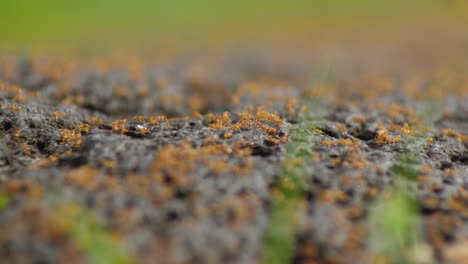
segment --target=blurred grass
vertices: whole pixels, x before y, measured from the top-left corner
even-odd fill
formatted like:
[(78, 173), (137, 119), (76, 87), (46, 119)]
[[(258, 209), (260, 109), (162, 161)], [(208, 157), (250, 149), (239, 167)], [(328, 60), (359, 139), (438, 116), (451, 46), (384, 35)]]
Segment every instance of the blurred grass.
[(0, 193), (0, 212), (7, 207), (10, 200), (7, 195), (6, 195), (2, 193)]
[(305, 161), (311, 157), (314, 152), (319, 136), (310, 130), (323, 121), (325, 116), (328, 112), (328, 103), (330, 99), (325, 96), (321, 96), (305, 98), (301, 103), (310, 110), (300, 112), (296, 121), (297, 125), (291, 129), (284, 159), (282, 163), (282, 171), (272, 193), (272, 206), (270, 216), (270, 221), (265, 236), (262, 251), (262, 263), (275, 264), (290, 263), (294, 256), (295, 251), (296, 223), (296, 217), (307, 186), (309, 172)]
[(82, 248), (89, 259), (90, 263), (94, 263), (98, 264), (103, 263), (128, 264), (134, 263), (124, 250), (120, 247), (119, 242), (98, 220), (98, 218), (85, 208), (78, 204), (79, 203), (68, 202), (54, 209), (54, 215), (56, 224), (67, 227), (74, 241)]
[(381, 197), (374, 208), (370, 217), (371, 236), (370, 241), (371, 248), (376, 254), (376, 258), (373, 263), (400, 264), (409, 264), (414, 262), (408, 255), (408, 251), (414, 247), (421, 238), (421, 230), (419, 230), (419, 217), (418, 212), (419, 208), (414, 200), (396, 187), (385, 197)]
[(291, 1), (267, 0), (246, 1), (184, 0), (164, 1), (138, 0), (134, 1), (118, 0), (93, 0), (71, 1), (49, 0), (38, 1), (30, 0), (1, 0), (0, 5), (0, 33), (2, 37), (0, 48), (29, 48), (39, 46), (59, 47), (72, 46), (112, 47), (122, 45), (132, 45), (149, 46), (153, 45), (168, 46), (203, 45), (237, 41), (262, 40), (270, 38), (285, 40), (293, 38), (305, 38), (316, 41), (329, 35), (339, 35), (347, 32), (379, 30), (394, 29), (397, 24), (406, 29), (416, 19), (425, 24), (435, 23), (440, 27), (442, 20), (450, 26), (467, 23), (468, 5), (465, 1), (419, 0), (405, 1), (401, 0), (385, 1), (358, 0), (354, 1), (336, 0), (295, 0)]

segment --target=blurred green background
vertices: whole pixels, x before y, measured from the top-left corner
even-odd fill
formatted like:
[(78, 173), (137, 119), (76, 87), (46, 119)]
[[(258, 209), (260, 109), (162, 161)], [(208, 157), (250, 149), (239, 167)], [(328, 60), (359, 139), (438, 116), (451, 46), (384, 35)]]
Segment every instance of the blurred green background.
[(57, 0), (0, 0), (0, 48), (9, 50), (39, 48), (61, 48), (92, 47), (96, 48), (149, 46), (202, 46), (219, 45), (226, 43), (270, 42), (274, 41), (287, 42), (311, 42), (353, 36), (357, 39), (373, 35), (376, 40), (398, 31), (406, 31), (424, 28), (428, 34), (431, 30), (459, 34), (457, 30), (467, 26), (468, 16), (468, 1), (446, 0), (397, 0), (389, 1), (355, 0), (292, 0), (288, 1), (268, 0), (249, 1), (245, 0), (230, 1), (202, 0), (134, 0), (83, 0), (79, 1)]

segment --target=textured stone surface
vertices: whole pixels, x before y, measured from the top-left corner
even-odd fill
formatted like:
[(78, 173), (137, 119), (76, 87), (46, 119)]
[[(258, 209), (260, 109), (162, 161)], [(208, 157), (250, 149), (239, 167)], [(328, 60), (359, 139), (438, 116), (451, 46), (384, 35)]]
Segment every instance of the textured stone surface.
[[(315, 111), (302, 107), (308, 96), (330, 101), (328, 113), (310, 133), (318, 134), (319, 140), (306, 164), (310, 181), (298, 216), (295, 261), (311, 263), (369, 262), (367, 216), (373, 201), (391, 185), (395, 177), (393, 170), (399, 155), (411, 147), (415, 131), (424, 131), (426, 145), (422, 152), (413, 194), (420, 205), (425, 234), (435, 262), (444, 260), (446, 250), (454, 259), (451, 245), (467, 240), (468, 192), (468, 124), (466, 91), (461, 85), (447, 92), (449, 99), (437, 98), (445, 108), (433, 108), (437, 117), (432, 127), (425, 129), (416, 110), (417, 103), (426, 101), (419, 93), (431, 94), (435, 88), (426, 85), (430, 78), (404, 90), (407, 94), (401, 94), (401, 87), (373, 74), (372, 67), (335, 73), (337, 80), (326, 84), (305, 82), (306, 64), (289, 62), (270, 66), (263, 61), (227, 58), (217, 64), (132, 67), (128, 65), (79, 67), (63, 63), (61, 71), (44, 62), (22, 59), (0, 75), (0, 191), (9, 200), (0, 214), (0, 257), (10, 263), (59, 263), (65, 260), (80, 263), (88, 261), (86, 253), (70, 234), (67, 225), (57, 220), (54, 200), (72, 201), (91, 211), (138, 263), (254, 263), (259, 260), (264, 233), (269, 221), (271, 191), (282, 171), (289, 131), (295, 124), (298, 111)], [(402, 72), (397, 79), (401, 82), (408, 77)]]

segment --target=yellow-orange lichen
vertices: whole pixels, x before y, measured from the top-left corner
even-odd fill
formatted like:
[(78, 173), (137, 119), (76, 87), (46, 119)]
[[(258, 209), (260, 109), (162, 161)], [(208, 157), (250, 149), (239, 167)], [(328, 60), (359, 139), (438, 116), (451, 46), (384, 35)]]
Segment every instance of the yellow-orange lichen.
[(16, 141), (17, 140), (19, 140), (22, 136), (22, 134), (23, 130), (21, 129), (19, 129), (15, 131), (12, 135), (12, 139)]
[(134, 116), (132, 119), (133, 122), (146, 122), (148, 119), (148, 117), (140, 115), (138, 116)]
[(379, 129), (377, 132), (377, 136), (376, 138), (378, 143), (383, 143), (392, 144), (401, 141), (402, 138), (401, 135), (397, 135), (393, 137), (389, 136), (388, 134), (388, 130), (386, 129)]
[(217, 129), (222, 129), (226, 127), (231, 121), (229, 112), (224, 112), (222, 116), (208, 115), (207, 117), (213, 121), (213, 123), (209, 125), (210, 128)]
[(345, 126), (341, 124), (337, 124), (336, 126), (335, 124), (336, 129), (341, 132), (346, 132), (347, 130)]
[(445, 129), (441, 131), (440, 130), (439, 134), (445, 137), (454, 137), (460, 139), (460, 141), (464, 142), (468, 142), (468, 135), (462, 135), (461, 133), (453, 131), (452, 129)]
[(126, 119), (122, 119), (124, 120), (118, 120), (113, 122), (112, 124), (112, 128), (113, 132), (118, 133), (122, 133), (122, 134), (127, 132), (127, 130), (126, 126), (127, 122)]
[(62, 132), (62, 138), (61, 136), (62, 141), (67, 142), (72, 146), (72, 147), (77, 148), (81, 145), (82, 141), (82, 134), (74, 130), (67, 129), (63, 129)]
[(20, 144), (20, 146), (24, 153), (27, 155), (31, 154), (31, 150), (29, 145), (27, 144), (29, 143), (24, 142)]
[(164, 122), (168, 120), (167, 119), (165, 116), (151, 116), (148, 121), (148, 124), (151, 125), (156, 125), (160, 123), (160, 122)]
[(12, 111), (16, 111), (18, 112), (22, 110), (22, 107), (21, 106), (13, 105), (7, 105), (4, 107), (8, 110)]
[(101, 118), (94, 116), (93, 115), (90, 119), (93, 124), (97, 126), (102, 125), (104, 122)]
[(32, 198), (36, 198), (42, 196), (43, 192), (43, 190), (40, 186), (29, 180), (17, 179), (11, 179), (6, 182), (2, 187), (2, 192), (10, 196), (17, 194), (25, 195)]
[(367, 118), (362, 116), (353, 116), (351, 119), (352, 122), (363, 123), (367, 122)]
[(68, 115), (65, 112), (61, 111), (55, 111), (51, 113), (50, 116), (54, 118), (62, 118)]
[(256, 116), (256, 117), (258, 120), (262, 120), (275, 122), (276, 125), (280, 125), (284, 123), (283, 122), (279, 116), (278, 114), (267, 112), (261, 108), (257, 111)]
[(70, 184), (88, 191), (93, 191), (97, 189), (99, 183), (96, 178), (97, 178), (98, 172), (97, 170), (89, 166), (83, 166), (78, 168), (74, 169), (67, 173), (65, 177), (65, 181)]

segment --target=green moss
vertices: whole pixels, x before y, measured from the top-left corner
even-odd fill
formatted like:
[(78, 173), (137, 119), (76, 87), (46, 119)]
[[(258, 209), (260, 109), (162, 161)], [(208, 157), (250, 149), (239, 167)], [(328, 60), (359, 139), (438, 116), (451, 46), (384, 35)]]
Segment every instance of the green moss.
[(327, 106), (324, 99), (310, 98), (304, 101), (309, 110), (299, 115), (297, 126), (290, 131), (289, 139), (280, 177), (273, 193), (273, 202), (271, 210), (270, 222), (265, 237), (262, 254), (262, 259), (263, 263), (274, 264), (290, 263), (294, 254), (295, 244), (295, 215), (298, 209), (298, 205), (304, 194), (307, 178), (305, 159), (310, 159), (319, 136), (309, 130), (322, 121), (324, 116), (327, 112)]
[(121, 249), (117, 243), (112, 237), (110, 233), (106, 230), (104, 226), (99, 223), (90, 213), (83, 209), (81, 209), (74, 218), (72, 228), (72, 236), (85, 251), (92, 263), (105, 263), (128, 264), (132, 263), (130, 259)]
[[(421, 238), (421, 232), (419, 210), (417, 203), (408, 191), (407, 187), (414, 183), (422, 162), (422, 156), (426, 153), (427, 145), (426, 137), (431, 136), (429, 132), (421, 131), (416, 131), (416, 135), (406, 137), (403, 141), (394, 165), (392, 169), (394, 177), (394, 184), (390, 190), (379, 198), (372, 208), (369, 220), (371, 233), (369, 245), (376, 255), (385, 257), (391, 263), (412, 263), (413, 261), (410, 256), (409, 252), (418, 242)], [(429, 101), (421, 101), (416, 104), (416, 111), (422, 125), (431, 127), (438, 118), (444, 102), (431, 100)]]
[(0, 211), (1, 211), (7, 207), (9, 203), (9, 199), (5, 194), (1, 193), (0, 194)]
[(377, 202), (373, 210), (369, 220), (371, 233), (370, 244), (371, 249), (375, 252), (377, 256), (386, 256), (390, 263), (411, 263), (411, 259), (407, 256), (408, 249), (415, 245), (420, 238), (419, 221), (418, 208), (416, 202), (410, 197), (395, 187), (386, 197), (382, 197)]

